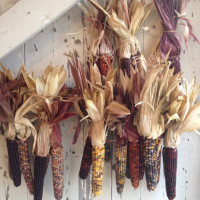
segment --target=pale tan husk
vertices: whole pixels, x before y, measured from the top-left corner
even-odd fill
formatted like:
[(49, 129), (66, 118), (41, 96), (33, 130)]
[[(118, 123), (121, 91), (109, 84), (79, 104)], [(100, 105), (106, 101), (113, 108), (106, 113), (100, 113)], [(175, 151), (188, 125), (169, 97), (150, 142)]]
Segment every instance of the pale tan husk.
[[(117, 102), (113, 101), (113, 85), (115, 72), (116, 70), (112, 68), (110, 68), (106, 77), (105, 82), (105, 86), (101, 85), (98, 79), (92, 79), (91, 85), (90, 89), (84, 91), (84, 95), (83, 95), (86, 106), (87, 113), (90, 120), (89, 129), (89, 136), (91, 137), (93, 146), (103, 146), (105, 142), (107, 133), (107, 126), (113, 118), (115, 115), (115, 118), (124, 117), (130, 114), (130, 110), (123, 105), (122, 105)], [(90, 67), (90, 73), (92, 74), (96, 74), (92, 77), (99, 77), (100, 72), (98, 70), (94, 70), (93, 66)]]
[[(30, 97), (31, 95), (33, 105), (32, 108), (32, 112), (36, 113), (40, 122), (40, 127), (38, 133), (34, 132), (33, 137), (34, 135), (33, 153), (35, 153), (39, 156), (47, 156), (49, 153), (50, 142), (50, 138), (52, 131), (48, 116), (48, 112), (52, 113), (52, 107), (51, 103), (53, 102), (54, 98), (58, 96), (61, 89), (65, 83), (67, 74), (65, 68), (64, 70), (64, 66), (58, 67), (54, 67), (50, 65), (48, 66), (47, 66), (41, 77), (34, 78), (33, 76), (26, 71), (25, 66), (23, 67), (22, 72), (26, 83), (28, 87), (31, 92)], [(44, 101), (46, 103), (47, 107), (47, 109), (44, 105)], [(22, 131), (20, 136), (21, 137), (22, 135)]]
[(175, 92), (181, 80), (181, 72), (173, 76), (173, 69), (169, 69), (170, 63), (168, 62), (161, 62), (158, 60), (153, 60), (149, 63), (143, 84), (142, 89), (136, 97), (136, 101), (135, 99), (137, 109), (138, 109), (134, 122), (138, 129), (139, 135), (151, 139), (156, 139), (164, 133), (165, 129), (165, 125), (164, 112), (167, 111), (170, 104), (170, 95)]
[(179, 89), (172, 97), (171, 95), (171, 103), (169, 107), (168, 111), (166, 115), (167, 119), (167, 123), (166, 125), (167, 131), (166, 131), (164, 143), (165, 147), (173, 148), (177, 147), (180, 141), (180, 134), (184, 132), (195, 131), (197, 132), (198, 129), (200, 129), (200, 102), (195, 102), (199, 93), (200, 89), (200, 85), (196, 86), (196, 80), (195, 77), (190, 85), (185, 80), (185, 85), (181, 85)]

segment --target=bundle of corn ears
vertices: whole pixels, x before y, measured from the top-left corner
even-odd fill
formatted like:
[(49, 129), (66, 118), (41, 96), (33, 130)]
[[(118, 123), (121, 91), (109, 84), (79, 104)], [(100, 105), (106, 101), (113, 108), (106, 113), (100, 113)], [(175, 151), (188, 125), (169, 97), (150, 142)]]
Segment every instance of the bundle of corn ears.
[[(73, 74), (77, 88), (82, 88), (83, 101), (80, 105), (85, 107), (83, 111), (87, 111), (85, 116), (85, 112), (81, 112), (79, 116), (84, 116), (84, 119), (87, 119), (89, 123), (89, 129), (88, 134), (91, 140), (92, 146), (92, 190), (94, 195), (99, 195), (102, 189), (103, 169), (104, 165), (105, 151), (105, 144), (108, 126), (113, 120), (115, 121), (119, 118), (123, 118), (130, 114), (130, 111), (124, 106), (113, 100), (113, 86), (115, 71), (113, 68), (109, 68), (107, 75), (103, 80), (100, 72), (96, 64), (93, 67), (93, 63), (90, 63), (88, 69), (88, 77), (80, 76), (78, 75), (82, 74), (82, 76), (84, 71), (83, 66), (80, 61), (75, 54), (70, 61)], [(77, 105), (76, 106), (76, 111), (80, 110), (80, 106), (78, 110)], [(84, 83), (85, 88), (81, 87)], [(76, 76), (74, 72), (78, 72)]]
[(200, 85), (196, 86), (196, 79), (194, 79), (190, 85), (185, 81), (185, 89), (182, 84), (179, 89), (177, 88), (176, 92), (170, 96), (171, 103), (168, 110), (166, 114), (166, 127), (167, 129), (164, 138), (164, 146), (163, 153), (164, 169), (167, 195), (169, 199), (175, 199), (176, 195), (176, 182), (177, 162), (177, 158), (178, 154), (177, 149), (180, 139), (180, 135), (182, 132), (197, 131), (200, 127), (199, 121), (200, 119), (200, 102), (195, 102), (200, 90)]
[[(157, 139), (163, 134), (165, 130), (164, 115), (168, 108), (170, 103), (169, 99), (171, 94), (175, 92), (177, 87), (181, 80), (181, 74), (179, 73), (173, 77), (173, 70), (169, 68), (170, 63), (166, 61), (162, 62), (158, 60), (153, 60), (149, 63), (141, 91), (139, 89), (134, 91), (137, 94), (134, 96), (136, 105), (138, 110), (134, 122), (138, 129), (139, 134), (144, 137), (145, 159), (145, 169), (146, 173), (147, 185), (148, 190), (155, 190), (157, 183), (158, 176), (157, 167), (157, 160), (159, 149), (156, 144), (158, 142)], [(137, 73), (135, 79), (140, 80)]]
[[(82, 5), (79, 4), (85, 15), (86, 21), (86, 31), (87, 31), (85, 35), (86, 36), (87, 46), (88, 52), (87, 59), (90, 60), (97, 65), (102, 76), (106, 76), (110, 67), (111, 67), (113, 59), (113, 50), (110, 43), (108, 39), (109, 35), (109, 30), (105, 25), (105, 16), (100, 12), (102, 11), (97, 11), (91, 4), (87, 5), (87, 8)], [(111, 152), (110, 145), (107, 141), (105, 144), (105, 161), (110, 161), (111, 156)], [(108, 3), (104, 6), (107, 11), (109, 8), (111, 3)], [(80, 168), (80, 175), (84, 169)], [(92, 151), (89, 153), (88, 151), (87, 154), (90, 154), (92, 157)], [(91, 150), (91, 148), (87, 148), (85, 145), (85, 149)], [(90, 144), (86, 142), (86, 145), (90, 145)], [(83, 158), (86, 157), (83, 153)], [(84, 163), (84, 159), (82, 159), (83, 164)], [(108, 138), (110, 137), (108, 132)], [(86, 139), (89, 140), (89, 137)]]
[[(30, 105), (31, 98), (28, 98), (28, 89), (23, 78), (21, 69), (17, 77), (15, 80), (9, 70), (2, 65), (3, 72), (1, 72), (1, 87), (2, 85), (1, 92), (1, 110), (0, 114), (2, 119), (1, 120), (4, 125), (4, 135), (7, 140), (7, 144), (9, 156), (9, 163), (11, 175), (14, 182), (15, 186), (19, 186), (21, 182), (21, 177), (20, 164), (26, 183), (31, 194), (33, 194), (33, 180), (30, 163), (30, 159), (28, 149), (28, 139), (31, 135), (31, 134), (35, 135), (36, 131), (34, 127), (31, 122), (26, 115), (31, 111), (32, 107), (36, 106), (36, 104)], [(18, 161), (20, 157), (20, 162)]]
[[(42, 77), (39, 77), (35, 79), (31, 75), (27, 73), (25, 69), (23, 71), (24, 78), (30, 91), (32, 91), (32, 96), (36, 102), (41, 102), (37, 108), (35, 108), (35, 112), (36, 112), (40, 121), (40, 125), (38, 133), (34, 139), (33, 151), (34, 151), (36, 155), (34, 169), (34, 187), (35, 185), (34, 199), (42, 199), (44, 177), (45, 175), (49, 152), (52, 158), (52, 168), (53, 178), (54, 194), (56, 199), (61, 200), (63, 192), (64, 174), (63, 152), (63, 148), (61, 144), (62, 137), (60, 129), (58, 122), (59, 122), (71, 116), (75, 115), (75, 113), (70, 113), (69, 110), (71, 106), (68, 90), (64, 85), (66, 80), (66, 72), (63, 66), (61, 67), (56, 67), (48, 66), (43, 73)], [(51, 145), (51, 151), (49, 151)]]
[[(130, 77), (131, 75), (131, 64), (136, 68), (141, 67), (146, 71), (146, 62), (144, 56), (141, 54), (139, 42), (135, 36), (136, 33), (140, 27), (142, 23), (150, 13), (152, 7), (152, 3), (148, 4), (144, 1), (140, 1), (140, 2), (136, 0), (132, 1), (123, 1), (113, 2), (111, 8), (109, 12), (102, 8), (97, 2), (93, 0), (89, 0), (100, 13), (100, 11), (106, 16), (106, 21), (111, 29), (117, 34), (116, 43), (119, 49), (118, 53), (119, 55), (119, 63), (120, 67), (123, 71), (125, 73)], [(139, 156), (139, 147), (142, 146), (142, 139), (140, 139), (140, 145), (138, 140), (134, 140), (129, 143), (129, 152), (128, 150), (129, 155), (127, 169), (131, 168), (130, 169), (130, 175), (131, 181), (135, 189), (139, 186), (139, 157), (144, 158), (141, 156)], [(127, 151), (121, 149), (128, 148), (122, 145), (120, 150), (120, 146), (117, 146), (117, 149), (122, 152), (124, 152), (123, 158), (125, 159)], [(140, 165), (141, 179), (143, 178), (144, 169), (143, 165)], [(119, 193), (122, 193), (123, 184), (120, 184), (121, 189), (117, 189)], [(143, 155), (143, 151), (140, 151), (140, 155)], [(137, 132), (136, 128), (133, 132)], [(142, 159), (140, 159), (142, 164)]]

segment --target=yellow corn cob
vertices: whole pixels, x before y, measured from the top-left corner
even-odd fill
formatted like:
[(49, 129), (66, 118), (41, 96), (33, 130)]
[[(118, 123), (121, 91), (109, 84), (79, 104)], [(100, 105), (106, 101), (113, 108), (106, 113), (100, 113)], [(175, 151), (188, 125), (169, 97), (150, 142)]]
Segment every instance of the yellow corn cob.
[(100, 194), (102, 189), (103, 171), (104, 166), (105, 152), (105, 147), (103, 146), (101, 147), (97, 146), (93, 146), (92, 149), (92, 191), (95, 196), (101, 195)]

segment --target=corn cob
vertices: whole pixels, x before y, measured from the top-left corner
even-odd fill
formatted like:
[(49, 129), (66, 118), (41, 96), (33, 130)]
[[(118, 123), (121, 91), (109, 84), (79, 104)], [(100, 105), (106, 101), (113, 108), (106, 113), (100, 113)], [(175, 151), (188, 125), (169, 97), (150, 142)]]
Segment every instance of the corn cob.
[(162, 143), (161, 139), (156, 139), (156, 143), (157, 153), (157, 182), (158, 184), (160, 179), (160, 175), (161, 161), (161, 141)]
[(37, 156), (35, 157), (34, 170), (34, 200), (42, 200), (43, 191), (44, 179), (48, 164), (47, 165), (49, 158), (47, 157), (43, 157)]
[(63, 152), (63, 148), (64, 147), (60, 146), (56, 148), (51, 148), (51, 152), (52, 166), (53, 179), (54, 195), (56, 199), (57, 200), (63, 199), (62, 198), (63, 194), (64, 180), (64, 169)]
[(145, 156), (145, 170), (146, 174), (147, 188), (149, 190), (155, 190), (157, 185), (157, 159), (156, 144), (156, 140), (150, 139), (145, 138), (144, 140)]
[(100, 195), (102, 189), (103, 171), (104, 166), (105, 152), (105, 147), (103, 146), (101, 147), (97, 146), (93, 146), (92, 149), (92, 191), (95, 196)]
[(176, 181), (177, 163), (177, 157), (178, 155), (177, 148), (168, 148), (164, 147), (163, 150), (163, 154), (164, 172), (165, 176), (166, 190), (168, 199), (171, 200), (175, 199), (176, 195)]
[(13, 180), (12, 172), (11, 169), (9, 160), (8, 159), (8, 163), (9, 175), (10, 179)]
[[(105, 162), (109, 162), (111, 159), (111, 144), (107, 141), (106, 140), (105, 147)], [(107, 140), (110, 140), (111, 138), (111, 131), (109, 131), (107, 136)]]
[(109, 162), (111, 158), (111, 150), (110, 143), (106, 142), (105, 145), (105, 162)]
[(110, 55), (107, 55), (105, 54), (99, 57), (99, 65), (98, 65), (100, 73), (102, 74), (100, 75), (106, 76), (110, 67), (111, 63), (112, 63), (112, 59)]
[(84, 180), (85, 179), (87, 178), (90, 171), (90, 170), (92, 163), (92, 146), (90, 137), (88, 136), (86, 140), (85, 146), (84, 148), (83, 155), (81, 163), (81, 166), (79, 172), (79, 177)]
[(127, 141), (124, 140), (120, 141), (120, 145), (117, 141), (116, 143), (115, 148), (115, 159), (116, 175), (116, 179), (117, 191), (120, 195), (123, 191), (125, 180), (126, 171), (127, 155), (127, 147), (126, 142)]
[(139, 143), (138, 141), (134, 141), (129, 143), (129, 156), (130, 172), (131, 182), (134, 188), (136, 189), (139, 185)]
[(130, 178), (130, 170), (129, 157), (129, 142), (127, 142), (127, 157), (126, 170), (126, 176), (129, 180)]
[(130, 76), (130, 59), (128, 58), (122, 58), (121, 61), (121, 68), (124, 73), (126, 72), (129, 78)]
[(33, 182), (33, 178), (31, 170), (30, 158), (29, 154), (28, 145), (28, 139), (24, 141), (20, 140), (18, 146), (19, 154), (20, 158), (20, 162), (23, 176), (24, 176), (25, 181), (30, 192), (32, 194), (34, 193)]
[(144, 148), (144, 144), (143, 137), (140, 137), (139, 140), (139, 180), (142, 180), (144, 176), (145, 169), (144, 160), (144, 155), (145, 157), (144, 152), (145, 154)]
[(7, 142), (8, 156), (10, 168), (12, 176), (12, 179), (15, 186), (17, 187), (21, 185), (21, 175), (20, 164), (19, 157), (18, 146), (18, 142), (16, 140), (12, 140), (8, 139), (5, 141)]

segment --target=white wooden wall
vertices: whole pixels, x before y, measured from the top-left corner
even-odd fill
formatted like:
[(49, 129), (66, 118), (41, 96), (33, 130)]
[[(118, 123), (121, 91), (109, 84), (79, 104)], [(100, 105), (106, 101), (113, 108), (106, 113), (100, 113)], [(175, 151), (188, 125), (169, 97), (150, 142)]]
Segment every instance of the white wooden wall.
[[(20, 66), (22, 60), (24, 60), (28, 70), (33, 70), (37, 76), (51, 61), (55, 66), (64, 64), (67, 70), (67, 58), (62, 54), (76, 48), (83, 58), (83, 22), (81, 18), (81, 13), (78, 7), (74, 7), (60, 18), (22, 46), (1, 61), (4, 65), (17, 72)], [(131, 185), (130, 180), (126, 179), (124, 191), (122, 196), (117, 195), (115, 180), (115, 172), (113, 166), (115, 162), (114, 156), (111, 163), (105, 163), (103, 186), (103, 190), (101, 196), (94, 198), (91, 192), (90, 177), (85, 181), (80, 180), (78, 175), (84, 143), (88, 127), (84, 127), (75, 145), (71, 145), (73, 135), (65, 136), (68, 130), (73, 123), (73, 119), (70, 119), (60, 124), (62, 129), (63, 135), (65, 178), (65, 183), (63, 200), (92, 200), (90, 199), (100, 200), (167, 200), (165, 189), (165, 185), (163, 173), (163, 165), (161, 168), (161, 175), (160, 182), (155, 192), (149, 192), (146, 188), (145, 180), (141, 181), (138, 189), (135, 191)], [(181, 138), (181, 143), (179, 147), (177, 181), (177, 200), (200, 200), (200, 136), (194, 133), (184, 133)], [(19, 188), (15, 188), (8, 176), (8, 158), (6, 146), (3, 136), (0, 136), (0, 200), (32, 200), (33, 198), (29, 193), (22, 176), (22, 184)], [(191, 39), (188, 45), (188, 51), (185, 47), (183, 39), (183, 28), (180, 27), (178, 32), (181, 38), (183, 49), (181, 57), (182, 70), (184, 71), (184, 75), (187, 80), (191, 81), (194, 74), (197, 78), (200, 83), (200, 46)], [(159, 33), (160, 20), (155, 8), (154, 8), (150, 16), (146, 21), (144, 25), (150, 28), (149, 32), (145, 32), (141, 29), (138, 33), (138, 37), (145, 55), (149, 57), (149, 52), (158, 37)], [(200, 5), (200, 1), (196, 0), (192, 0), (189, 4), (187, 10), (187, 15), (194, 27), (194, 31), (199, 38), (200, 28), (200, 17), (199, 13)], [(51, 166), (50, 163), (45, 179), (43, 200), (54, 200), (52, 183)], [(67, 84), (71, 86), (73, 85), (71, 74), (69, 72)], [(68, 33), (78, 33), (76, 34), (66, 34)]]

